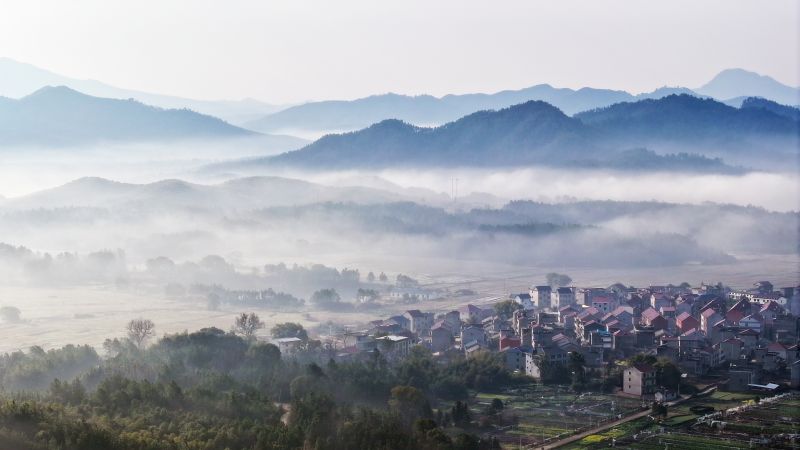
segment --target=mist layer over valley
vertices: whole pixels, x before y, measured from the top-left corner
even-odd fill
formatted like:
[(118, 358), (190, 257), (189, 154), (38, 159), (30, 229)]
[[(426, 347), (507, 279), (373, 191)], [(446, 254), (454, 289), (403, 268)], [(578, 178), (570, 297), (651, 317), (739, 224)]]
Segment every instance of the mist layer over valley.
[[(797, 196), (785, 188), (795, 182), (785, 175), (754, 173), (742, 175), (711, 175), (656, 173), (631, 175), (602, 171), (568, 172), (531, 168), (508, 172), (453, 171), (307, 172), (304, 179), (279, 176), (255, 176), (203, 183), (170, 179), (140, 184), (87, 176), (50, 189), (4, 199), (0, 205), (0, 263), (3, 282), (2, 303), (21, 309), (23, 322), (3, 325), (16, 336), (7, 349), (57, 343), (64, 332), (72, 342), (96, 344), (123, 326), (131, 315), (158, 314), (162, 332), (228, 324), (240, 308), (261, 310), (268, 323), (292, 320), (313, 327), (319, 307), (307, 301), (317, 289), (336, 288), (344, 299), (341, 306), (324, 314), (339, 323), (363, 322), (379, 312), (353, 308), (357, 289), (383, 289), (385, 285), (366, 281), (366, 273), (409, 274), (443, 298), (425, 306), (443, 310), (463, 302), (502, 297), (553, 270), (565, 271), (583, 284), (608, 285), (625, 277), (625, 283), (719, 280), (746, 285), (756, 273), (787, 284), (797, 281), (798, 213), (790, 209)], [(208, 308), (209, 289), (256, 291), (271, 290), (301, 301), (288, 307), (230, 303)], [(769, 199), (731, 186), (766, 185), (771, 181), (777, 187)], [(313, 273), (305, 277), (275, 269), (283, 264)], [(192, 171), (186, 178), (225, 178), (224, 174)], [(721, 192), (739, 192), (741, 196), (714, 197), (713, 182)], [(408, 307), (402, 303), (382, 307), (386, 313)], [(358, 279), (343, 277), (345, 268), (359, 271)], [(463, 299), (454, 292), (466, 288), (475, 294)], [(710, 189), (697, 191), (699, 182)], [(760, 201), (767, 206), (745, 206)], [(726, 204), (706, 201), (728, 199)]]
[[(798, 282), (798, 180), (796, 164), (798, 109), (782, 102), (792, 93), (769, 84), (743, 89), (735, 100), (719, 97), (724, 90), (674, 88), (641, 95), (605, 90), (560, 90), (544, 86), (489, 95), (434, 98), (379, 97), (350, 102), (308, 103), (247, 122), (263, 103), (202, 103), (118, 90), (36, 72), (36, 76), (71, 86), (12, 90), (18, 98), (0, 100), (0, 115), (6, 119), (0, 130), (0, 305), (19, 308), (21, 320), (0, 325), (14, 334), (6, 349), (57, 345), (65, 335), (69, 342), (96, 344), (119, 330), (132, 315), (158, 315), (161, 333), (213, 326), (226, 328), (241, 309), (260, 310), (268, 323), (292, 320), (310, 327), (320, 326), (320, 314), (340, 324), (362, 322), (408, 308), (404, 300), (365, 309), (356, 302), (360, 289), (390, 293), (398, 275), (411, 277), (436, 295), (419, 306), (438, 311), (506, 296), (555, 270), (570, 273), (577, 284), (718, 282), (747, 286), (757, 277), (792, 286)], [(268, 134), (288, 127), (353, 131), (309, 141), (295, 137)], [(309, 301), (316, 291), (335, 287), (343, 300), (330, 309)], [(169, 107), (189, 106), (206, 113), (224, 110), (228, 122), (189, 110), (148, 106), (147, 102)], [(732, 72), (729, 77), (752, 80), (751, 74)], [(121, 92), (130, 92), (136, 100), (120, 100)], [(388, 281), (374, 281), (381, 272)], [(256, 291), (260, 301), (247, 300)]]

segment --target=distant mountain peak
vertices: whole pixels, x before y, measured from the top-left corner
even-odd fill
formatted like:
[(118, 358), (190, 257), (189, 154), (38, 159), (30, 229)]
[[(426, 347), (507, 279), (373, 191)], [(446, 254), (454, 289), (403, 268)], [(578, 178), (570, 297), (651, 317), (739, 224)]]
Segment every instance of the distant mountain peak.
[(775, 79), (769, 76), (760, 74), (756, 72), (750, 71), (740, 68), (731, 68), (723, 70), (710, 80), (706, 85), (721, 81), (732, 79), (740, 80), (745, 79), (749, 79), (757, 81), (772, 82), (777, 82)]
[(727, 100), (739, 97), (762, 97), (782, 104), (794, 106), (800, 104), (800, 88), (785, 85), (769, 76), (738, 68), (722, 71), (704, 85), (696, 90), (699, 94), (710, 96), (720, 100)]
[(43, 87), (22, 98), (34, 98), (46, 96), (52, 96), (56, 95), (65, 96), (69, 95), (71, 96), (90, 97), (89, 95), (83, 94), (75, 90), (63, 85), (48, 85)]
[(154, 110), (165, 110), (161, 108), (144, 104), (132, 98), (126, 99), (112, 99), (95, 96), (83, 93), (79, 91), (63, 85), (47, 85), (18, 100), (22, 103), (35, 103), (43, 106), (50, 104), (57, 105), (60, 107), (66, 105), (81, 105), (89, 103), (102, 104), (110, 105), (116, 103), (120, 105), (126, 103), (135, 103), (139, 106)]

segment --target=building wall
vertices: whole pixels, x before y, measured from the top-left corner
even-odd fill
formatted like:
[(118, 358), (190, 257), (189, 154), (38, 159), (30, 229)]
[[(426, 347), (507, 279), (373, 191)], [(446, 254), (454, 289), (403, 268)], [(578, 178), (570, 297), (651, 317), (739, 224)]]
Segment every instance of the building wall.
[(629, 368), (624, 371), (623, 378), (623, 391), (628, 394), (639, 395), (639, 396), (653, 394), (655, 391), (655, 373), (649, 372), (643, 373), (634, 368)]
[(432, 351), (437, 352), (441, 351), (446, 350), (452, 346), (452, 336), (449, 331), (442, 329), (434, 329), (431, 333), (431, 347)]

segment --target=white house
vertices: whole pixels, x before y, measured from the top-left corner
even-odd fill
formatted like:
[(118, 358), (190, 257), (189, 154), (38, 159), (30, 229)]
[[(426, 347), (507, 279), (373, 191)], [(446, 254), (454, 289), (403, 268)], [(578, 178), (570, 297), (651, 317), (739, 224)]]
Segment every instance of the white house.
[(560, 287), (552, 294), (551, 307), (557, 310), (563, 307), (571, 305), (575, 303), (575, 294), (572, 288), (564, 287)]
[(520, 305), (526, 310), (534, 310), (535, 306), (529, 293), (522, 293), (515, 296), (514, 299), (515, 302)]
[(285, 338), (279, 338), (274, 340), (278, 347), (282, 355), (286, 356), (290, 356), (296, 353), (300, 348), (302, 344), (302, 339), (295, 337), (289, 337)]
[(530, 295), (533, 306), (538, 309), (545, 309), (551, 307), (551, 298), (552, 290), (550, 286), (535, 286), (530, 289)]
[(395, 335), (384, 336), (376, 338), (377, 345), (377, 349), (390, 359), (397, 358), (401, 358), (407, 356), (409, 353), (411, 345), (411, 341), (408, 337)]

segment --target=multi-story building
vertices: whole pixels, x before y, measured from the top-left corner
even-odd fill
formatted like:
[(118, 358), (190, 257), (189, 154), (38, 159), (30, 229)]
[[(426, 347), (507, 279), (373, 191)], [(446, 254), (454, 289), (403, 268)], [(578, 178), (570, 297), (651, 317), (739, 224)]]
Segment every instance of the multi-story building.
[(535, 286), (530, 289), (530, 295), (533, 306), (537, 309), (543, 309), (550, 308), (552, 303), (551, 300), (551, 296), (552, 290), (550, 286)]
[(623, 391), (628, 394), (643, 396), (654, 395), (656, 388), (656, 371), (651, 365), (640, 364), (627, 367), (623, 374)]

